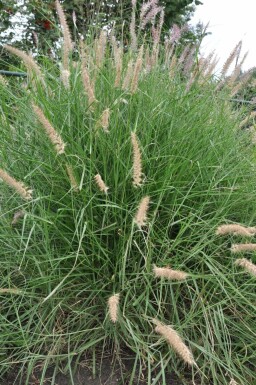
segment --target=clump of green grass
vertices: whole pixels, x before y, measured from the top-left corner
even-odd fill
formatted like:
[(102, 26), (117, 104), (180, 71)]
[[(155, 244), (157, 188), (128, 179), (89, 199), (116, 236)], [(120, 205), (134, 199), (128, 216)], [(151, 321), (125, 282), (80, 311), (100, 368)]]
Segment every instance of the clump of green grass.
[[(87, 354), (95, 360), (95, 353), (111, 351), (122, 356), (128, 350), (139, 366), (138, 379), (146, 368), (148, 384), (166, 383), (166, 372), (178, 374), (182, 384), (226, 384), (232, 380), (242, 384), (251, 384), (254, 377), (255, 353), (255, 277), (248, 275), (234, 263), (236, 258), (229, 249), (235, 235), (220, 238), (216, 233), (217, 227), (224, 223), (242, 223), (249, 226), (255, 223), (255, 204), (256, 178), (254, 162), (254, 150), (247, 132), (239, 127), (239, 113), (232, 110), (227, 89), (216, 90), (216, 83), (204, 67), (194, 64), (190, 78), (184, 72), (186, 61), (175, 60), (175, 51), (170, 55), (159, 43), (142, 47), (136, 52), (124, 52), (114, 39), (110, 43), (104, 42), (100, 57), (98, 43), (81, 44), (81, 59), (72, 64), (69, 45), (65, 47), (62, 74), (47, 62), (47, 73), (42, 67), (38, 78), (30, 67), (31, 76), (26, 86), (14, 88), (1, 83), (1, 201), (0, 242), (1, 262), (0, 284), (1, 306), (0, 361), (2, 374), (15, 363), (21, 364), (21, 372), (27, 372), (26, 385), (34, 368), (40, 364), (43, 369), (41, 384), (47, 367), (54, 363), (56, 370), (63, 365), (72, 378), (72, 364), (76, 364)], [(185, 348), (191, 368), (181, 359)], [(134, 371), (129, 383), (136, 383)], [(14, 183), (30, 195), (25, 196)]]

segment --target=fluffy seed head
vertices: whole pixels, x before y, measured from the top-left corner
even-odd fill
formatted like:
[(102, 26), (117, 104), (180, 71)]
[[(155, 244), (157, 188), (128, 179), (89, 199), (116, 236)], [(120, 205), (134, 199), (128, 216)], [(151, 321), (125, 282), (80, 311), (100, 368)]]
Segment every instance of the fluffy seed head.
[(24, 217), (25, 213), (23, 210), (18, 210), (18, 211), (14, 213), (13, 219), (11, 223), (12, 226), (13, 224), (13, 226), (17, 224), (19, 220), (20, 219)]
[(229, 224), (227, 225), (222, 225), (217, 228), (216, 233), (218, 235), (224, 235), (229, 234), (245, 236), (252, 236), (256, 234), (256, 227), (250, 227), (246, 228), (246, 227), (239, 224)]
[(172, 57), (169, 69), (169, 75), (172, 80), (174, 76), (177, 68), (177, 58), (175, 54)]
[(135, 64), (133, 77), (131, 83), (131, 93), (135, 93), (138, 87), (138, 83), (139, 77), (141, 70), (143, 62), (143, 48), (144, 50), (143, 44), (140, 48)]
[(253, 111), (243, 119), (239, 125), (240, 128), (242, 128), (248, 124), (251, 120), (252, 119), (254, 119), (256, 115), (256, 111)]
[(236, 58), (239, 56), (241, 50), (242, 42), (243, 41), (239, 41), (238, 43), (231, 52), (228, 58), (224, 64), (224, 65), (221, 72), (221, 76), (224, 77), (226, 74), (231, 65), (235, 59)]
[(230, 385), (238, 385), (238, 383), (233, 379), (232, 378), (229, 384)]
[(91, 81), (88, 70), (87, 68), (84, 60), (82, 60), (82, 77), (84, 88), (86, 92), (88, 97), (89, 105), (92, 106), (95, 101), (96, 103), (96, 100), (94, 92), (94, 88)]
[(231, 252), (233, 253), (237, 253), (247, 251), (255, 251), (256, 249), (256, 244), (248, 243), (244, 244), (233, 244), (231, 247)]
[(95, 44), (96, 42), (96, 46), (95, 51), (96, 49), (95, 58), (96, 66), (99, 68), (101, 68), (104, 60), (105, 53), (107, 41), (107, 34), (105, 30), (102, 30), (98, 39), (96, 39)]
[(63, 9), (61, 5), (58, 0), (56, 0), (55, 3), (56, 9), (62, 29), (63, 37), (63, 68), (68, 71), (69, 65), (69, 55), (71, 51), (72, 53), (73, 46), (70, 32)]
[(233, 97), (251, 80), (253, 72), (249, 70), (250, 71), (245, 72), (242, 76), (240, 80), (237, 84), (231, 91), (230, 96)]
[(54, 146), (58, 155), (64, 153), (65, 145), (65, 144), (60, 136), (55, 130), (49, 121), (45, 116), (42, 110), (37, 105), (33, 104), (32, 106), (34, 111), (37, 116), (38, 119), (44, 128), (50, 140)]
[(0, 177), (3, 181), (17, 192), (23, 199), (27, 200), (31, 200), (32, 198), (32, 190), (25, 186), (23, 183), (16, 180), (12, 177), (6, 172), (2, 169), (0, 169)]
[(71, 187), (73, 188), (75, 192), (78, 192), (79, 191), (79, 187), (75, 177), (74, 174), (73, 169), (71, 165), (66, 164), (66, 168), (67, 172), (70, 182)]
[(23, 293), (22, 290), (21, 290), (14, 288), (0, 288), (0, 294), (6, 293), (6, 294), (10, 293), (11, 294), (21, 294)]
[(8, 83), (5, 78), (1, 75), (0, 76), (0, 82), (3, 86), (7, 86), (8, 84)]
[(128, 63), (128, 64), (125, 76), (123, 81), (122, 88), (124, 90), (128, 90), (130, 85), (133, 74), (133, 68), (134, 64), (132, 58)]
[(60, 76), (61, 80), (65, 88), (68, 89), (69, 87), (69, 83), (70, 71), (63, 69), (62, 71), (61, 69)]
[(109, 296), (108, 302), (109, 314), (110, 318), (113, 323), (116, 323), (118, 319), (118, 308), (120, 296), (120, 294), (115, 294), (110, 297)]
[(96, 174), (94, 178), (97, 185), (100, 190), (101, 191), (105, 193), (106, 194), (107, 194), (109, 187), (107, 187), (100, 174)]
[(109, 132), (108, 128), (109, 126), (110, 110), (109, 108), (108, 108), (104, 110), (99, 120), (96, 125), (97, 126), (102, 127), (104, 131), (108, 133)]
[(194, 365), (195, 363), (192, 353), (189, 349), (184, 343), (181, 338), (175, 330), (170, 326), (168, 326), (163, 324), (159, 321), (155, 319), (152, 321), (156, 324), (155, 330), (158, 334), (162, 335), (168, 343), (184, 361), (190, 365)]
[(241, 258), (243, 259), (238, 259), (234, 262), (235, 264), (235, 265), (243, 267), (247, 272), (254, 276), (256, 276), (256, 265), (254, 264), (250, 261), (245, 258)]
[(62, 7), (59, 1), (57, 0), (55, 1), (55, 5), (56, 9), (58, 15), (61, 26), (63, 31), (64, 39), (66, 39), (66, 43), (70, 51), (71, 49), (72, 51), (73, 46), (69, 29), (66, 19), (66, 17)]
[(149, 208), (150, 197), (149, 196), (145, 196), (141, 201), (140, 203), (136, 214), (134, 220), (138, 227), (140, 228), (146, 225), (148, 208)]
[(188, 275), (187, 273), (182, 271), (176, 270), (174, 270), (168, 267), (162, 268), (158, 267), (154, 265), (153, 268), (153, 270), (155, 277), (166, 278), (170, 280), (176, 280), (178, 281), (186, 279)]
[(24, 63), (30, 75), (31, 75), (35, 74), (38, 79), (45, 85), (44, 79), (41, 71), (40, 68), (31, 55), (29, 55), (22, 51), (14, 47), (8, 45), (4, 45), (4, 48), (11, 53), (19, 57)]
[(131, 139), (133, 150), (133, 185), (136, 187), (141, 186), (142, 178), (142, 172), (141, 155), (139, 146), (136, 134), (133, 131), (131, 134)]
[(132, 13), (131, 20), (129, 28), (130, 29), (131, 45), (131, 49), (134, 51), (138, 50), (137, 49), (137, 43), (136, 26), (136, 0), (134, 0), (132, 3)]
[(120, 85), (121, 79), (122, 69), (122, 65), (123, 47), (121, 46), (117, 48), (115, 52), (115, 65), (116, 73), (114, 86), (117, 87)]

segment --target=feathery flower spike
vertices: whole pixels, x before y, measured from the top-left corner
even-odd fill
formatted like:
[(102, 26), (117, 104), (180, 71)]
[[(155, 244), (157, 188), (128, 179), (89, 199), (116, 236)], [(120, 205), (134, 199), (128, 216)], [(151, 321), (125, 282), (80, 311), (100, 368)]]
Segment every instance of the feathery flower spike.
[(255, 118), (256, 114), (256, 111), (253, 111), (243, 119), (239, 125), (240, 129), (241, 128), (247, 125), (250, 120)]
[(60, 78), (65, 88), (68, 89), (69, 87), (69, 83), (70, 71), (64, 69), (62, 70), (61, 70), (60, 74)]
[(82, 60), (82, 77), (84, 88), (86, 92), (88, 97), (89, 105), (92, 106), (95, 101), (96, 103), (96, 100), (94, 92), (94, 88), (90, 79), (89, 73), (84, 60)]
[(20, 219), (24, 217), (25, 213), (23, 210), (18, 210), (18, 211), (14, 213), (12, 223), (11, 221), (11, 225), (13, 225), (13, 226), (17, 224), (19, 220)]
[(139, 146), (136, 134), (133, 131), (131, 134), (131, 139), (133, 150), (133, 185), (136, 187), (141, 186), (142, 182), (142, 172), (141, 155)]
[(32, 198), (32, 190), (25, 186), (23, 183), (16, 180), (12, 177), (6, 172), (2, 169), (0, 169), (0, 177), (3, 181), (17, 192), (23, 199), (27, 200), (31, 200)]
[(122, 86), (122, 90), (128, 90), (130, 85), (133, 74), (133, 66), (134, 64), (132, 59), (130, 59), (130, 61), (128, 63), (126, 73), (123, 82)]
[(231, 234), (245, 236), (252, 236), (256, 234), (256, 227), (249, 227), (247, 228), (239, 224), (229, 224), (225, 225), (222, 225), (217, 228), (216, 233), (218, 235), (222, 235)]
[(57, 154), (61, 154), (64, 153), (65, 144), (60, 136), (55, 130), (49, 121), (45, 116), (42, 110), (37, 105), (33, 104), (32, 106), (34, 111), (37, 116), (38, 119), (44, 128), (49, 138), (55, 147)]
[(232, 378), (229, 384), (230, 385), (238, 385), (238, 383), (233, 379)]
[(11, 53), (19, 57), (24, 63), (27, 69), (29, 74), (31, 75), (35, 74), (40, 81), (41, 81), (44, 86), (45, 84), (45, 82), (40, 68), (31, 55), (29, 55), (22, 51), (14, 47), (8, 45), (4, 45), (4, 48), (10, 52)]
[(7, 86), (8, 84), (8, 83), (5, 78), (1, 75), (0, 76), (0, 82), (3, 86)]
[(186, 279), (188, 275), (187, 273), (182, 271), (176, 270), (174, 270), (168, 267), (162, 268), (153, 265), (153, 270), (155, 277), (164, 278), (166, 278), (170, 280), (176, 280), (178, 281)]
[(234, 262), (235, 264), (236, 265), (242, 267), (249, 273), (254, 276), (256, 276), (256, 265), (254, 264), (250, 261), (245, 258), (241, 258), (243, 259), (238, 259)]
[(156, 324), (155, 330), (158, 334), (162, 335), (169, 344), (183, 360), (185, 362), (189, 364), (190, 365), (194, 365), (195, 363), (192, 353), (189, 349), (184, 343), (178, 333), (170, 326), (168, 326), (163, 324), (159, 321), (155, 319), (152, 321)]
[(226, 74), (230, 66), (235, 59), (236, 58), (237, 58), (240, 53), (242, 45), (242, 41), (239, 41), (238, 43), (231, 52), (228, 58), (224, 64), (224, 65), (221, 72), (221, 77), (224, 77)]
[(69, 53), (72, 52), (73, 46), (70, 32), (62, 6), (58, 0), (56, 0), (55, 3), (56, 10), (58, 15), (63, 34), (63, 68), (68, 71), (69, 65)]
[(131, 43), (131, 47), (132, 51), (136, 51), (137, 49), (137, 43), (136, 26), (136, 4), (137, 0), (132, 0), (132, 13), (131, 20), (129, 28), (130, 29)]
[(99, 189), (103, 192), (107, 194), (109, 187), (107, 187), (100, 174), (96, 174), (94, 178), (97, 185)]
[(175, 72), (177, 68), (177, 61), (178, 61), (176, 56), (175, 53), (172, 57), (169, 69), (169, 73), (170, 79), (174, 79), (173, 78), (175, 74)]
[(115, 79), (114, 86), (117, 87), (120, 85), (121, 79), (122, 69), (122, 65), (123, 47), (121, 46), (117, 48), (115, 52), (115, 64), (116, 74)]
[(23, 292), (23, 291), (18, 289), (12, 288), (0, 288), (0, 294), (6, 293), (17, 294), (22, 294)]
[(231, 252), (233, 253), (237, 253), (247, 251), (255, 251), (256, 249), (256, 244), (248, 243), (244, 244), (233, 244), (231, 247)]
[(253, 74), (252, 70), (249, 70), (243, 74), (240, 81), (237, 84), (231, 91), (230, 96), (233, 97), (251, 80)]
[(107, 34), (105, 30), (101, 30), (101, 32), (99, 38), (95, 40), (96, 45), (95, 50), (96, 50), (95, 54), (95, 58), (96, 66), (99, 68), (101, 68), (103, 64), (105, 53), (107, 41)]
[(105, 132), (108, 133), (109, 133), (108, 127), (109, 127), (110, 110), (109, 108), (108, 108), (104, 110), (99, 120), (96, 124), (97, 127), (102, 127)]
[(71, 187), (73, 188), (75, 192), (78, 192), (79, 191), (79, 187), (75, 177), (74, 174), (73, 169), (71, 165), (66, 164), (66, 168), (67, 172), (70, 182)]
[(140, 228), (146, 225), (148, 208), (149, 208), (150, 197), (149, 196), (145, 196), (141, 201), (140, 203), (135, 217), (134, 220), (138, 227)]
[(138, 87), (138, 83), (139, 77), (141, 70), (143, 62), (143, 48), (144, 50), (143, 44), (140, 48), (134, 68), (134, 74), (131, 83), (131, 90), (130, 90), (132, 94), (135, 93)]
[(66, 43), (70, 51), (71, 49), (72, 51), (73, 46), (70, 32), (66, 19), (66, 17), (62, 7), (59, 1), (57, 0), (55, 1), (55, 5), (56, 9), (59, 19), (63, 32), (64, 38), (66, 39)]
[(118, 308), (120, 296), (120, 294), (115, 294), (110, 297), (109, 296), (108, 302), (109, 314), (110, 318), (113, 323), (116, 323), (118, 318)]

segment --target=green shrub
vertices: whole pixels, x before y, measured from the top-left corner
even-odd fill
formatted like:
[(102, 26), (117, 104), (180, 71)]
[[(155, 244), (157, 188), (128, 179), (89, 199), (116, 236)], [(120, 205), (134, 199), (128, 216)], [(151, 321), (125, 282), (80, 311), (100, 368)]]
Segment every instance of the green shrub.
[[(235, 257), (230, 252), (230, 242), (237, 242), (233, 237), (223, 238), (216, 236), (216, 229), (220, 224), (236, 222), (248, 225), (254, 222), (256, 182), (253, 148), (247, 133), (239, 128), (239, 114), (233, 112), (225, 90), (217, 91), (214, 81), (199, 75), (192, 84), (183, 74), (179, 64), (172, 64), (172, 77), (161, 48), (158, 60), (149, 70), (140, 50), (139, 56), (129, 51), (123, 55), (122, 82), (131, 58), (140, 66), (138, 89), (133, 70), (134, 91), (114, 85), (120, 58), (116, 47), (108, 43), (102, 65), (95, 66), (95, 43), (86, 46), (86, 58), (69, 64), (70, 78), (63, 82), (55, 65), (46, 64), (42, 79), (31, 76), (27, 86), (13, 87), (1, 85), (1, 219), (0, 223), (1, 281), (0, 345), (2, 374), (14, 363), (21, 363), (21, 371), (27, 370), (27, 378), (39, 362), (44, 368), (52, 364), (58, 367), (67, 362), (68, 369), (87, 352), (87, 358), (111, 350), (122, 357), (128, 350), (139, 366), (139, 377), (147, 366), (148, 384), (165, 383), (166, 372), (179, 374), (182, 383), (226, 385), (232, 378), (242, 384), (251, 384), (254, 376), (255, 279), (233, 264)], [(155, 330), (154, 319), (173, 326), (192, 353), (196, 364), (191, 370)], [(154, 266), (170, 267), (187, 273), (187, 278), (180, 281), (155, 277)], [(113, 322), (108, 311), (108, 300), (114, 294), (119, 294), (117, 321)], [(150, 197), (146, 218), (137, 211), (144, 197)], [(99, 174), (105, 183), (100, 190), (94, 177)], [(136, 383), (133, 374), (129, 383)], [(95, 101), (89, 92), (95, 92)], [(44, 121), (43, 113), (51, 125)]]

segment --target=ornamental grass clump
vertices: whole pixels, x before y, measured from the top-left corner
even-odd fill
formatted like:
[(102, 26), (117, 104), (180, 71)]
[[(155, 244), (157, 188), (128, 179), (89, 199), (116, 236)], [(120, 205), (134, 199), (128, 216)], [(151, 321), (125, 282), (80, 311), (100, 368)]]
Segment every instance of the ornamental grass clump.
[[(226, 385), (232, 378), (242, 385), (251, 385), (255, 379), (255, 293), (252, 284), (254, 277), (244, 274), (243, 269), (251, 274), (255, 268), (255, 201), (256, 191), (255, 150), (250, 139), (250, 133), (238, 126), (244, 118), (229, 102), (231, 89), (224, 81), (225, 68), (220, 81), (208, 72), (216, 63), (213, 55), (200, 64), (198, 58), (191, 62), (197, 51), (177, 46), (183, 30), (176, 25), (163, 45), (159, 36), (162, 25), (162, 12), (155, 1), (144, 6), (141, 21), (135, 20), (140, 11), (133, 0), (132, 38), (125, 44), (117, 38), (94, 32), (97, 41), (88, 39), (74, 46), (66, 28), (61, 8), (56, 3), (66, 48), (60, 50), (58, 59), (44, 57), (42, 68), (33, 67), (26, 55), (19, 55), (25, 65), (31, 65), (32, 76), (24, 87), (12, 82), (10, 86), (0, 85), (1, 108), (0, 177), (1, 212), (0, 229), (1, 268), (0, 273), (1, 316), (0, 321), (0, 382), (5, 383), (4, 373), (19, 363), (19, 384), (28, 384), (34, 381), (34, 369), (42, 368), (40, 382), (46, 382), (49, 367), (53, 367), (51, 383), (58, 383), (57, 373), (61, 370), (68, 375), (67, 383), (74, 384), (75, 369), (80, 363), (97, 367), (102, 358), (111, 354), (121, 360), (128, 356), (135, 363), (128, 380), (131, 385), (143, 378), (148, 385), (164, 384), (177, 373), (183, 384), (201, 384)], [(232, 236), (249, 237), (249, 243), (230, 245)], [(143, 38), (145, 21), (150, 30), (153, 21), (152, 40)], [(251, 260), (237, 259), (236, 252), (249, 251)]]

